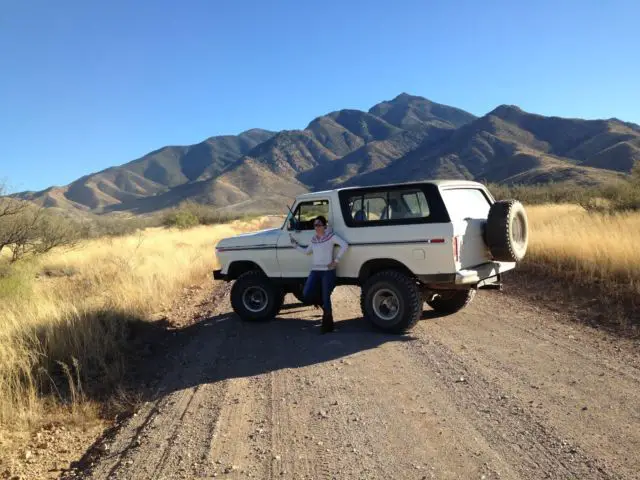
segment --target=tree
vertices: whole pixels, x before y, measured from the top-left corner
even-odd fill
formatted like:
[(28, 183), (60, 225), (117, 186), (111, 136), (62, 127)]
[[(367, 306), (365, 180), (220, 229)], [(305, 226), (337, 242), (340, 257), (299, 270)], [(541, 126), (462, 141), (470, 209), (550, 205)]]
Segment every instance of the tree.
[(0, 182), (0, 219), (5, 217), (14, 216), (19, 214), (25, 210), (28, 206), (27, 202), (9, 196), (5, 196), (6, 192), (6, 185), (2, 182)]
[[(14, 262), (28, 255), (35, 255), (45, 253), (56, 247), (72, 247), (81, 239), (83, 230), (79, 225), (64, 217), (50, 213), (43, 207), (36, 206), (26, 201), (5, 196), (0, 196), (0, 253), (6, 246), (11, 252), (11, 261)], [(4, 187), (0, 186), (4, 192)]]

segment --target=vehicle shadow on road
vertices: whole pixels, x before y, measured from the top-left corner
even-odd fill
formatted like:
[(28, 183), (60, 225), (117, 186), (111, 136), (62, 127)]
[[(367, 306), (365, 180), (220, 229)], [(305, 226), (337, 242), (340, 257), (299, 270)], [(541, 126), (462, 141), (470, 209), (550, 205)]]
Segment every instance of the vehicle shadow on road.
[(336, 361), (366, 351), (382, 347), (387, 344), (411, 342), (416, 339), (410, 334), (390, 334), (375, 330), (363, 318), (350, 318), (335, 322), (336, 332), (320, 335), (320, 321), (300, 318), (310, 316), (309, 307), (298, 304), (281, 312), (280, 317), (268, 322), (243, 322), (232, 312), (211, 317), (177, 331), (177, 342), (160, 358), (146, 359), (152, 363), (145, 366), (157, 374), (164, 372), (159, 386), (152, 391), (140, 392), (145, 400), (152, 400), (172, 392), (205, 384), (265, 374), (285, 369), (293, 369)]

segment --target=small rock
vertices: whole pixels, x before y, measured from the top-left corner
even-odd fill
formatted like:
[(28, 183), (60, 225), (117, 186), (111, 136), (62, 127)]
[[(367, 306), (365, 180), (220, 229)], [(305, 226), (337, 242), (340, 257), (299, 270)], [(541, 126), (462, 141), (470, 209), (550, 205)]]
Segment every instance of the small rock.
[(318, 415), (323, 418), (328, 418), (328, 415), (326, 411), (324, 410), (322, 410), (318, 412)]
[(109, 447), (110, 448), (108, 443), (103, 443), (97, 446), (97, 450), (102, 453), (105, 453), (109, 451)]
[(40, 449), (47, 449), (48, 447), (48, 443), (45, 441), (37, 444), (37, 448)]
[(462, 376), (460, 376), (456, 381), (456, 383), (466, 383), (467, 380)]
[(281, 460), (281, 456), (279, 455), (274, 455), (273, 458), (275, 461), (279, 461)]
[(588, 407), (587, 406), (583, 406), (581, 410), (584, 411), (588, 410)]
[(225, 468), (225, 472), (226, 474), (230, 473), (239, 469), (240, 468), (236, 465), (230, 465)]
[(323, 446), (323, 442), (322, 441), (318, 441), (320, 442), (317, 442), (318, 447), (319, 446)]
[(33, 453), (30, 450), (26, 450), (24, 453), (24, 459), (26, 460), (30, 460), (28, 459), (32, 458)]

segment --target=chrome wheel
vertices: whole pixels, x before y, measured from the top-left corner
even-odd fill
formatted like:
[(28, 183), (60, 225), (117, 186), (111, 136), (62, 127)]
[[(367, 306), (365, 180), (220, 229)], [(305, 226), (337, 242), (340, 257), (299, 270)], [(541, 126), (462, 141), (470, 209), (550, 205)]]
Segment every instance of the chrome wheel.
[(525, 220), (522, 214), (518, 213), (513, 219), (511, 226), (513, 243), (514, 242), (518, 248), (522, 248), (525, 246), (527, 237), (526, 234), (526, 225)]
[(374, 294), (372, 302), (373, 302), (373, 310), (378, 318), (386, 322), (390, 322), (396, 319), (400, 310), (400, 301), (396, 293), (389, 289), (380, 289)]
[(249, 311), (253, 313), (257, 313), (263, 311), (267, 307), (268, 303), (268, 296), (266, 291), (263, 287), (259, 286), (251, 286), (244, 291), (242, 295), (242, 301), (245, 308)]

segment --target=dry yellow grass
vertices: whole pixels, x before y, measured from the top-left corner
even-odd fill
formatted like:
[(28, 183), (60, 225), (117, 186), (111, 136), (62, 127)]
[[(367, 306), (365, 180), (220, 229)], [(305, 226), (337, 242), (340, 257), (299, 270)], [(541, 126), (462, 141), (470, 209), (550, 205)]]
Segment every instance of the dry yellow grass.
[(640, 247), (637, 240), (640, 235), (640, 213), (617, 213), (613, 214), (589, 213), (580, 207), (571, 205), (544, 205), (527, 207), (531, 227), (530, 248), (527, 255), (526, 263), (558, 276), (586, 285), (599, 284), (612, 294), (640, 293)]
[[(247, 223), (237, 222), (225, 226), (199, 227), (186, 231), (150, 229), (134, 236), (90, 241), (71, 251), (55, 251), (30, 263), (21, 264), (13, 275), (0, 280), (0, 439), (2, 444), (2, 431), (37, 425), (61, 398), (76, 400), (68, 403), (68, 412), (92, 410), (92, 405), (84, 399), (85, 379), (96, 379), (109, 388), (117, 383), (125, 367), (121, 353), (126, 342), (127, 328), (131, 321), (145, 321), (174, 300), (185, 286), (201, 281), (209, 275), (215, 264), (214, 245), (217, 239), (243, 231), (263, 228), (265, 219)], [(527, 207), (531, 225), (531, 242), (526, 264), (575, 282), (603, 285), (611, 292), (640, 294), (640, 247), (635, 243), (640, 234), (640, 213), (606, 215), (585, 212), (581, 207), (566, 205), (549, 205)]]
[(37, 424), (54, 403), (59, 410), (62, 398), (71, 412), (83, 404), (83, 390), (88, 388), (87, 379), (110, 387), (117, 383), (125, 366), (121, 352), (126, 342), (127, 328), (131, 321), (144, 321), (174, 300), (185, 286), (202, 281), (210, 274), (215, 265), (214, 245), (218, 239), (241, 232), (265, 227), (266, 218), (249, 222), (238, 222), (228, 225), (199, 227), (186, 231), (151, 229), (134, 236), (90, 241), (71, 251), (55, 251), (31, 262), (18, 265), (11, 275), (0, 280), (0, 427), (0, 433), (21, 428), (27, 430)]

